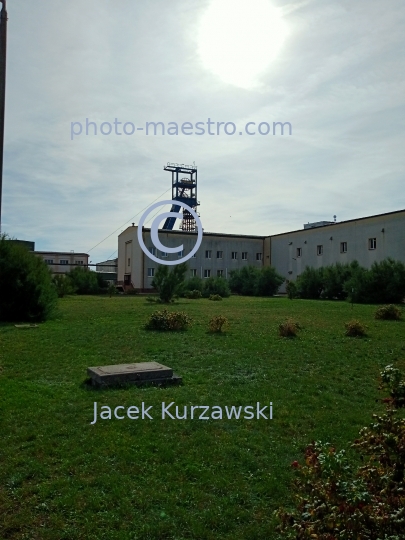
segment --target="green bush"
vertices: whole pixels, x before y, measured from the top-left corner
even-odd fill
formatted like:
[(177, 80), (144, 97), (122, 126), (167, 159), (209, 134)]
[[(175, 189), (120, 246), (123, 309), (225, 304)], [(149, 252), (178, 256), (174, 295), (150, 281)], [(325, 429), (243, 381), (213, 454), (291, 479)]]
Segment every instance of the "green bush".
[(298, 294), (300, 298), (309, 299), (319, 299), (323, 290), (324, 286), (323, 279), (323, 268), (316, 269), (311, 267), (307, 267), (301, 274), (297, 279), (296, 283), (297, 287)]
[(100, 291), (100, 276), (95, 272), (83, 267), (78, 266), (68, 272), (66, 276), (70, 281), (77, 294), (81, 295), (92, 294), (98, 294)]
[(276, 293), (280, 286), (284, 281), (283, 277), (277, 273), (273, 267), (267, 267), (259, 268), (249, 265), (237, 270), (230, 271), (229, 286), (232, 292), (247, 296), (272, 296)]
[(385, 305), (378, 308), (375, 313), (375, 317), (376, 319), (387, 320), (400, 320), (402, 317), (402, 313), (401, 309), (396, 306), (392, 304), (388, 304), (390, 305)]
[(366, 331), (365, 327), (360, 321), (356, 320), (352, 320), (347, 323), (345, 323), (345, 329), (346, 327), (345, 335), (351, 337), (362, 337), (366, 335)]
[(293, 299), (297, 297), (298, 295), (297, 287), (295, 282), (291, 281), (289, 281), (286, 286), (286, 292), (289, 299)]
[(221, 316), (215, 316), (210, 319), (209, 324), (209, 331), (213, 333), (218, 333), (222, 332), (223, 328), (228, 325), (228, 320), (226, 317), (219, 315)]
[(194, 276), (189, 279), (185, 280), (183, 287), (183, 292), (184, 296), (189, 291), (199, 290), (202, 294), (204, 284), (202, 279), (198, 276)]
[(391, 366), (387, 366), (381, 374), (383, 385), (379, 387), (390, 391), (391, 396), (402, 387), (402, 400), (382, 399), (386, 404), (386, 412), (382, 415), (373, 415), (373, 421), (369, 427), (361, 429), (359, 437), (351, 446), (358, 452), (361, 460), (360, 465), (354, 465), (347, 459), (345, 450), (337, 451), (330, 443), (314, 442), (305, 449), (305, 463), (294, 462), (290, 465), (297, 471), (293, 489), (295, 504), (295, 510), (279, 509), (276, 514), (280, 520), (279, 531), (283, 533), (283, 537), (292, 540), (311, 538), (329, 540), (339, 539), (398, 540), (403, 539), (405, 516), (405, 486), (404, 477), (405, 455), (405, 418), (397, 418), (398, 409), (405, 406), (405, 382), (400, 372)]
[(151, 284), (158, 292), (160, 300), (164, 303), (168, 303), (173, 301), (174, 297), (183, 293), (185, 276), (187, 269), (187, 263), (181, 263), (173, 267), (171, 271), (167, 265), (160, 265), (157, 270)]
[(281, 285), (284, 281), (284, 278), (276, 272), (274, 268), (270, 266), (261, 268), (258, 277), (255, 292), (255, 296), (273, 296), (278, 290)]
[(49, 318), (56, 307), (57, 299), (56, 289), (52, 282), (51, 274), (48, 267), (42, 259), (27, 251), (25, 247), (10, 241), (6, 235), (0, 235), (0, 321), (24, 321), (45, 320)]
[(344, 300), (347, 298), (348, 294), (344, 287), (345, 284), (350, 278), (359, 265), (356, 260), (353, 264), (343, 264), (337, 263), (330, 266), (324, 267), (322, 274), (322, 298)]
[(196, 289), (197, 290), (187, 290), (185, 293), (185, 297), (189, 299), (198, 299), (202, 298), (202, 294), (201, 291)]
[(59, 298), (63, 298), (64, 296), (74, 294), (76, 290), (71, 280), (65, 275), (61, 274), (53, 275), (52, 281), (56, 289)]
[(230, 295), (230, 289), (227, 280), (221, 277), (211, 277), (204, 280), (203, 289), (202, 293), (203, 297), (208, 298), (212, 295), (219, 295), (224, 298), (229, 297)]
[(153, 312), (145, 326), (146, 330), (174, 331), (187, 330), (191, 326), (192, 322), (191, 318), (187, 314), (183, 312), (170, 312), (167, 310)]
[(219, 295), (217, 294), (213, 294), (209, 296), (209, 300), (214, 301), (222, 301), (223, 298)]

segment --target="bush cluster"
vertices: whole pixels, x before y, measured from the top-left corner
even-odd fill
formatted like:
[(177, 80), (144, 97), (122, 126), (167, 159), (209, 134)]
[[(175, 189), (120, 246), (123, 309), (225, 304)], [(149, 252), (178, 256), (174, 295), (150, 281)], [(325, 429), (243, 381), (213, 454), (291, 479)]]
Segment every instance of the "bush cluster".
[(390, 305), (385, 305), (378, 308), (375, 313), (375, 317), (376, 319), (385, 320), (400, 320), (402, 317), (402, 313), (400, 309), (396, 306), (392, 304), (388, 304)]
[(226, 317), (219, 315), (221, 316), (215, 316), (210, 319), (209, 324), (209, 331), (213, 333), (217, 333), (222, 332), (223, 328), (228, 324), (228, 320)]
[(196, 289), (194, 290), (189, 290), (185, 291), (185, 297), (188, 299), (198, 299), (202, 298), (202, 294), (200, 290)]
[(401, 303), (405, 297), (405, 263), (388, 258), (380, 262), (376, 262), (368, 269), (361, 267), (357, 261), (347, 264), (338, 263), (330, 266), (318, 268), (307, 267), (298, 278), (296, 282), (297, 295), (301, 298), (312, 299), (326, 298), (330, 299), (349, 300), (358, 303)]
[(401, 373), (390, 365), (381, 374), (382, 388), (389, 391), (390, 397), (382, 400), (386, 405), (386, 413), (380, 416), (373, 414), (373, 423), (361, 430), (358, 438), (351, 446), (360, 454), (361, 466), (352, 465), (347, 458), (344, 450), (338, 451), (330, 443), (313, 442), (305, 449), (305, 463), (294, 461), (291, 465), (298, 472), (294, 484), (295, 509), (289, 512), (282, 508), (276, 512), (281, 523), (279, 529), (285, 537), (292, 540), (311, 538), (329, 540), (345, 539), (350, 540), (364, 539), (373, 540), (399, 540), (404, 538), (405, 524), (405, 486), (404, 477), (405, 455), (405, 418), (397, 418), (398, 409), (405, 406), (405, 382)]
[(222, 301), (222, 297), (220, 295), (216, 294), (212, 294), (209, 296), (209, 300), (214, 301)]
[(48, 319), (52, 314), (56, 306), (57, 300), (57, 295), (49, 269), (44, 261), (30, 252), (24, 247), (13, 242), (5, 235), (0, 235), (0, 321), (39, 321)]
[(183, 294), (186, 298), (190, 298), (189, 294), (194, 291), (199, 291), (204, 298), (208, 298), (212, 295), (218, 295), (222, 297), (222, 298), (226, 298), (230, 296), (230, 289), (227, 280), (222, 277), (212, 277), (204, 279), (204, 280), (199, 277), (195, 276), (187, 280), (186, 280), (182, 288)]
[(229, 286), (232, 292), (235, 293), (247, 296), (273, 296), (278, 290), (281, 285), (284, 281), (283, 277), (277, 273), (273, 267), (265, 267), (259, 268), (252, 266), (246, 266), (241, 269), (230, 271)]
[(166, 310), (157, 311), (153, 312), (145, 326), (146, 330), (174, 331), (187, 330), (191, 326), (192, 322), (191, 318), (187, 314), (183, 312), (175, 312), (177, 311), (170, 312)]
[(356, 320), (352, 320), (347, 323), (345, 323), (345, 335), (351, 337), (362, 337), (366, 335), (366, 329), (365, 327), (360, 321)]

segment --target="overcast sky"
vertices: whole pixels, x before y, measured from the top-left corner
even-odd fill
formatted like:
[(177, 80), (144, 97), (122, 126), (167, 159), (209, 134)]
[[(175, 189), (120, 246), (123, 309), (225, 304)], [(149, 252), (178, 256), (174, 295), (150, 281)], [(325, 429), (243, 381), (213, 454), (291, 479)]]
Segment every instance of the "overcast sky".
[[(118, 228), (111, 237), (90, 252), (93, 263), (115, 254), (118, 233), (140, 217), (140, 211), (157, 199), (170, 198), (170, 174), (162, 170), (166, 162), (197, 163), (199, 211), (205, 231), (267, 235), (298, 229), (307, 221), (351, 219), (405, 208), (404, 167), (404, 127), (405, 5), (403, 0), (292, 1), (274, 0), (198, 0), (139, 0), (9, 0), (3, 211), (3, 231), (17, 238), (35, 241), (37, 250), (88, 251)], [(133, 135), (82, 135), (71, 138), (71, 122), (85, 123), (86, 118), (97, 123), (120, 121), (143, 127), (147, 121), (174, 122), (233, 122), (238, 129), (234, 135), (151, 135), (137, 129)], [(292, 134), (247, 135), (243, 129), (247, 122), (283, 122), (291, 122)]]

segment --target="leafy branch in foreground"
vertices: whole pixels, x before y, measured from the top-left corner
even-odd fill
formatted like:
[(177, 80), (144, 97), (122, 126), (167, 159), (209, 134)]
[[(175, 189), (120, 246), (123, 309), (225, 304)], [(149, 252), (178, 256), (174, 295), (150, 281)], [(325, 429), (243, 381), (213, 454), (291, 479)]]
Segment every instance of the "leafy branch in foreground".
[(330, 443), (313, 442), (306, 448), (304, 465), (295, 460), (291, 466), (296, 469), (295, 489), (296, 509), (291, 511), (281, 508), (276, 513), (281, 522), (279, 529), (285, 538), (298, 540), (309, 538), (328, 540), (356, 540), (360, 538), (364, 540), (400, 540), (405, 530), (405, 486), (404, 479), (405, 457), (405, 419), (398, 417), (398, 409), (405, 406), (405, 381), (400, 371), (388, 365), (381, 373), (381, 389), (388, 391), (390, 396), (381, 400), (386, 404), (386, 412), (382, 415), (373, 415), (373, 422), (367, 427), (361, 429), (359, 437), (351, 446), (359, 452), (363, 465), (356, 468), (349, 461), (344, 450), (338, 452)]

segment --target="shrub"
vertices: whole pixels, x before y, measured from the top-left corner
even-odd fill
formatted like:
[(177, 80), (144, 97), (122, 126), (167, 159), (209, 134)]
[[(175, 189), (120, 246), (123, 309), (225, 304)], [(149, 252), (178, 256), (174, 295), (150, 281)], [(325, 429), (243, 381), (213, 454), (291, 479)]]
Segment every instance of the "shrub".
[(117, 290), (114, 284), (110, 283), (107, 288), (107, 293), (111, 299), (112, 296), (117, 294)]
[(202, 279), (198, 276), (194, 276), (184, 282), (183, 289), (183, 293), (185, 294), (189, 291), (199, 290), (202, 294), (204, 284)]
[(400, 309), (396, 306), (392, 304), (388, 304), (390, 305), (386, 305), (382, 306), (376, 310), (375, 314), (375, 318), (377, 319), (388, 320), (400, 320), (402, 317), (402, 313)]
[(296, 283), (299, 297), (306, 299), (319, 299), (321, 295), (322, 291), (324, 287), (323, 282), (323, 268), (316, 269), (311, 267), (307, 267), (297, 279)]
[(226, 317), (222, 316), (215, 316), (210, 319), (209, 324), (209, 331), (213, 333), (217, 333), (222, 332), (224, 326), (228, 325), (228, 320)]
[(243, 295), (247, 296), (251, 296), (255, 295), (257, 288), (257, 284), (259, 273), (259, 269), (253, 266), (249, 265), (239, 269), (230, 271), (229, 286), (232, 292)]
[(45, 320), (49, 318), (56, 307), (57, 299), (56, 289), (52, 282), (51, 274), (48, 267), (42, 259), (27, 251), (25, 247), (11, 241), (4, 235), (0, 235), (0, 320), (7, 321), (22, 321)]
[(279, 325), (278, 329), (279, 331), (279, 335), (282, 337), (293, 337), (297, 336), (297, 333), (300, 328), (300, 326), (297, 322), (290, 318), (285, 321)]
[(202, 293), (205, 298), (209, 298), (210, 295), (219, 295), (222, 297), (230, 297), (230, 289), (227, 280), (221, 277), (211, 277), (204, 280), (203, 289)]
[(286, 289), (287, 295), (289, 299), (293, 299), (297, 297), (298, 293), (296, 283), (292, 281), (289, 281), (286, 286)]
[(347, 298), (348, 294), (344, 287), (345, 283), (349, 280), (354, 270), (358, 267), (357, 260), (353, 265), (337, 263), (333, 265), (325, 267), (322, 274), (322, 280), (323, 284), (322, 297), (330, 299), (344, 300)]
[(99, 277), (96, 272), (92, 271), (87, 268), (79, 267), (79, 266), (67, 272), (66, 276), (70, 281), (77, 294), (81, 295), (90, 294), (98, 294), (100, 291), (100, 284)]
[(284, 281), (284, 278), (276, 272), (274, 268), (270, 266), (264, 267), (259, 271), (254, 294), (258, 296), (273, 296), (278, 290), (281, 285)]
[(222, 301), (222, 297), (220, 295), (216, 294), (213, 294), (209, 296), (209, 300), (216, 301)]
[(362, 337), (366, 335), (366, 331), (365, 327), (360, 321), (356, 320), (352, 320), (347, 323), (345, 323), (345, 329), (346, 327), (345, 335), (351, 337)]
[(277, 291), (284, 280), (282, 276), (278, 274), (273, 267), (267, 267), (259, 268), (249, 265), (237, 270), (230, 271), (229, 286), (232, 292), (247, 296), (273, 296)]
[(151, 284), (158, 291), (160, 300), (164, 303), (172, 302), (175, 296), (181, 294), (183, 291), (185, 275), (187, 270), (187, 263), (180, 263), (182, 264), (175, 265), (170, 272), (168, 265), (160, 265), (157, 270)]
[[(344, 450), (338, 451), (329, 443), (313, 442), (305, 449), (305, 463), (293, 462), (292, 466), (296, 471), (297, 476), (294, 482), (294, 492), (297, 506), (292, 512), (280, 509), (276, 512), (281, 522), (279, 530), (284, 533), (285, 538), (294, 539), (315, 538), (327, 540), (341, 539), (396, 540), (403, 538), (404, 520), (405, 419), (396, 417), (400, 406), (405, 406), (405, 399), (400, 403), (393, 404), (392, 400), (383, 399), (387, 404), (386, 413), (380, 416), (373, 414), (373, 421), (369, 427), (361, 429), (359, 437), (351, 446), (358, 452), (361, 459), (361, 465), (351, 465)], [(405, 383), (400, 372), (391, 366), (387, 366), (381, 374), (383, 381), (383, 388), (393, 390), (402, 386), (405, 395)]]
[(192, 322), (191, 318), (187, 314), (183, 312), (170, 312), (167, 310), (153, 312), (145, 326), (147, 330), (175, 331), (183, 330), (187, 330), (191, 326)]
[(56, 289), (57, 294), (59, 298), (63, 298), (65, 295), (69, 295), (74, 294), (76, 290), (71, 281), (66, 275), (56, 274), (58, 275), (53, 276), (52, 281)]
[(202, 298), (202, 294), (200, 290), (194, 289), (196, 290), (189, 290), (185, 292), (185, 297), (189, 299), (198, 299)]

